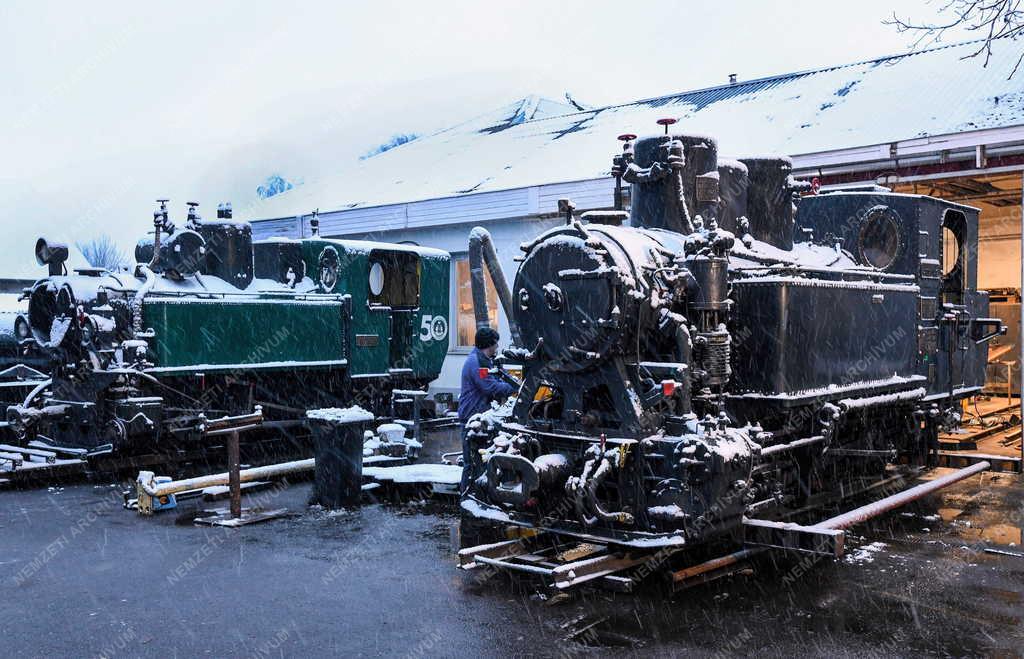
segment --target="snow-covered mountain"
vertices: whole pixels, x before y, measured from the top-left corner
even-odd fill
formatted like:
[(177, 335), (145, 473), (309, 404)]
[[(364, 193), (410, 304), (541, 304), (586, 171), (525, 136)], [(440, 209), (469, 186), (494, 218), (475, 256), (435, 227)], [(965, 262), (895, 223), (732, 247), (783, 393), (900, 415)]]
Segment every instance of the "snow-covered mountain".
[(276, 173), (267, 177), (262, 184), (258, 186), (256, 190), (257, 196), (261, 199), (267, 199), (280, 193), (290, 190), (295, 187), (295, 183), (283, 177), (282, 175)]

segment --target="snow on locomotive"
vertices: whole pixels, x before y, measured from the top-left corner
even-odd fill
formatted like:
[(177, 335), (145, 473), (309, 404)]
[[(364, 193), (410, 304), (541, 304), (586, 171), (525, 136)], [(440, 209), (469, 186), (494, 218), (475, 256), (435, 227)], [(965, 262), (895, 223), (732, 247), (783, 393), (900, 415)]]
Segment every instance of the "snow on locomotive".
[(31, 286), (21, 334), (24, 350), (48, 357), (51, 377), (31, 392), (23, 403), (7, 408), (7, 420), (21, 440), (38, 437), (60, 446), (132, 452), (175, 449), (200, 436), (202, 418), (249, 411), (262, 405), (265, 427), (289, 432), (300, 425), (308, 408), (360, 405), (385, 416), (394, 389), (420, 389), (437, 377), (447, 349), (450, 257), (446, 252), (413, 246), (321, 238), (315, 228), (311, 238), (253, 240), (250, 224), (231, 219), (230, 204), (220, 207), (217, 220), (204, 221), (191, 203), (185, 228), (174, 227), (163, 200), (154, 215), (154, 234), (136, 247), (137, 264), (132, 274), (91, 269), (68, 274), (63, 265), (68, 251), (41, 238), (36, 249), (40, 265), (49, 264), (50, 274)]
[(882, 479), (889, 464), (934, 465), (940, 429), (957, 424), (960, 401), (982, 390), (989, 338), (1003, 330), (988, 314), (988, 293), (976, 290), (978, 210), (931, 197), (892, 193), (883, 188), (799, 196), (810, 187), (793, 179), (790, 160), (764, 157), (720, 162), (712, 137), (667, 133), (651, 137), (625, 136), (625, 151), (613, 159), (617, 208), (622, 208), (622, 180), (632, 185), (630, 213), (611, 211), (573, 215), (570, 202), (562, 203), (567, 222), (522, 245), (524, 255), (511, 291), (512, 315), (523, 344), (505, 355), (523, 367), (523, 384), (511, 411), (483, 413), (470, 422), (472, 481), (462, 500), (464, 547), (508, 525), (538, 529), (548, 536), (634, 550), (698, 546), (714, 541), (741, 542), (744, 516), (771, 520), (861, 491)]

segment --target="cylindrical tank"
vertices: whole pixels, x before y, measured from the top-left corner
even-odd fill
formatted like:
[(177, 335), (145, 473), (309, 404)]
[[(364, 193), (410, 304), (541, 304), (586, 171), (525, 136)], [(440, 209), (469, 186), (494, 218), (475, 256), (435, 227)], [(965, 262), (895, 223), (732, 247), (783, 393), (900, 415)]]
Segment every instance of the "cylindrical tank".
[(741, 162), (732, 160), (720, 160), (718, 164), (720, 201), (718, 205), (717, 220), (720, 227), (735, 234), (739, 234), (738, 222), (740, 217), (745, 217), (747, 213), (749, 178), (747, 166)]
[(756, 239), (785, 250), (791, 250), (793, 246), (793, 236), (794, 222), (792, 197), (793, 189), (791, 184), (792, 162), (788, 157), (763, 157), (761, 158), (744, 158), (740, 160), (748, 169), (749, 184), (747, 196), (747, 216), (750, 223), (750, 233)]
[[(206, 242), (198, 232), (180, 229), (163, 238), (160, 247), (160, 255), (154, 268), (155, 272), (167, 274), (176, 279), (187, 278), (200, 271), (206, 260)], [(135, 248), (135, 259), (137, 263), (143, 264), (152, 262), (154, 252), (154, 243), (152, 238), (148, 237), (138, 241)]]
[[(676, 134), (640, 138), (634, 146), (634, 164), (645, 171), (657, 163), (664, 175), (658, 177), (652, 170), (650, 179), (633, 183), (631, 190), (631, 225), (635, 227), (666, 229), (683, 233), (688, 232), (687, 221), (692, 221), (694, 216), (701, 215), (706, 221), (715, 216), (719, 202), (718, 191), (717, 145), (713, 138), (698, 135)], [(675, 168), (670, 165), (671, 150), (675, 142), (682, 146), (683, 163), (681, 168), (682, 196), (677, 188)]]
[(274, 238), (253, 243), (255, 278), (269, 279), (293, 286), (302, 280), (306, 273), (306, 269), (302, 251), (302, 243), (298, 241), (284, 238)]
[(728, 259), (719, 257), (708, 257), (702, 255), (686, 259), (686, 267), (693, 276), (694, 283), (693, 290), (688, 292), (689, 296), (687, 302), (689, 309), (696, 311), (716, 311), (728, 308)]
[(249, 223), (229, 220), (202, 221), (195, 229), (206, 240), (206, 258), (201, 271), (204, 274), (218, 277), (240, 289), (247, 288), (252, 281), (254, 268), (251, 225)]
[(190, 277), (199, 272), (206, 258), (204, 239), (196, 232), (189, 230), (179, 230), (161, 245), (160, 253), (159, 270), (174, 279), (184, 279)]
[(523, 346), (535, 346), (543, 337), (543, 347), (547, 354), (558, 359), (553, 369), (568, 372), (581, 370), (603, 360), (620, 346), (632, 344), (631, 334), (638, 326), (649, 326), (656, 321), (652, 305), (638, 302), (650, 299), (649, 272), (665, 264), (655, 260), (661, 252), (661, 235), (624, 227), (590, 225), (584, 228), (560, 227), (551, 230), (530, 245), (517, 273), (513, 290), (515, 321), (521, 329)]

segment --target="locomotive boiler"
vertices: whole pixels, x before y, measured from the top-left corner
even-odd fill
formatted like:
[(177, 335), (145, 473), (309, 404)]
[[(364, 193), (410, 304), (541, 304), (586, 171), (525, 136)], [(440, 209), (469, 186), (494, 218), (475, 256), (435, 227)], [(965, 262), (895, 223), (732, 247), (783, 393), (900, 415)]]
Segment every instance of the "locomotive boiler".
[(1004, 330), (988, 313), (987, 293), (976, 290), (978, 210), (968, 206), (876, 188), (818, 194), (792, 177), (792, 162), (784, 158), (719, 159), (714, 138), (667, 133), (627, 141), (613, 162), (618, 208), (629, 184), (631, 209), (575, 214), (565, 201), (565, 222), (522, 245), (523, 256), (511, 290), (513, 319), (522, 339), (504, 358), (522, 366), (522, 385), (513, 407), (483, 413), (469, 422), (472, 480), (462, 499), (464, 546), (490, 538), (496, 528), (525, 527), (552, 537), (632, 550), (680, 549), (715, 542), (740, 543), (744, 517), (780, 520), (866, 490), (883, 478), (889, 465), (928, 466), (936, 463), (939, 430), (957, 425), (960, 402), (983, 388), (988, 339)]
[(174, 226), (163, 199), (153, 219), (153, 234), (138, 244), (133, 272), (92, 269), (65, 272), (66, 249), (40, 238), (36, 251), (39, 264), (49, 266), (49, 275), (35, 283), (27, 293), (27, 313), (21, 319), (21, 351), (46, 358), (50, 379), (40, 383), (18, 404), (6, 408), (6, 421), (20, 440), (39, 439), (55, 445), (87, 449), (91, 452), (172, 452), (200, 439), (206, 419), (263, 408), (265, 430), (289, 436), (301, 434), (306, 409), (360, 404), (382, 417), (390, 413), (392, 390), (422, 389), (436, 377), (447, 350), (449, 255), (442, 251), (412, 246), (320, 238), (315, 226), (310, 238), (253, 240), (250, 224), (232, 219), (230, 205), (222, 205), (215, 220), (204, 220), (192, 203), (183, 227)]

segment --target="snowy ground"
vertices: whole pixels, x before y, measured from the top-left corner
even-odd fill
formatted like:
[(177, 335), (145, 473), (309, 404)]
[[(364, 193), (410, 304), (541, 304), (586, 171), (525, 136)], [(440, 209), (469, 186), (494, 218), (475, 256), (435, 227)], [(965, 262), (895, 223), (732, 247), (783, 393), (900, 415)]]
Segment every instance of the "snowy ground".
[[(530, 583), (511, 584), (503, 577), (484, 579), (455, 570), (451, 537), (457, 521), (453, 506), (440, 503), (370, 504), (348, 514), (306, 510), (309, 482), (250, 495), (265, 507), (287, 507), (300, 515), (242, 529), (202, 528), (189, 524), (186, 508), (215, 505), (189, 502), (182, 509), (144, 518), (121, 508), (117, 487), (85, 485), (27, 491), (0, 491), (0, 615), (4, 656), (502, 656), (625, 656), (732, 655), (793, 656), (1005, 655), (1024, 646), (1021, 617), (1024, 612), (1024, 558), (979, 552), (986, 545), (1019, 552), (1022, 484), (1004, 475), (971, 479), (902, 513), (853, 530), (843, 562), (789, 560), (757, 565), (753, 574), (723, 580), (670, 597), (658, 588), (632, 596), (595, 593), (553, 599)], [(565, 637), (596, 622), (573, 641)]]

